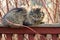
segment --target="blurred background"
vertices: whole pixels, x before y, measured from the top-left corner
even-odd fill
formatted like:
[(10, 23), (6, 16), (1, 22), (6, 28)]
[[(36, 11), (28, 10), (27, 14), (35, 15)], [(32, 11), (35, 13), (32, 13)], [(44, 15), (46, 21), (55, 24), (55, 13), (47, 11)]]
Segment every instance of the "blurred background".
[[(29, 8), (34, 7), (40, 7), (43, 12), (45, 13), (45, 17), (43, 21), (46, 23), (44, 24), (51, 24), (56, 23), (60, 23), (60, 0), (0, 0), (0, 20), (2, 16), (3, 18), (4, 14), (5, 14), (10, 10), (14, 8), (18, 8), (22, 6), (25, 6), (29, 11)], [(1, 23), (1, 19), (0, 21)]]

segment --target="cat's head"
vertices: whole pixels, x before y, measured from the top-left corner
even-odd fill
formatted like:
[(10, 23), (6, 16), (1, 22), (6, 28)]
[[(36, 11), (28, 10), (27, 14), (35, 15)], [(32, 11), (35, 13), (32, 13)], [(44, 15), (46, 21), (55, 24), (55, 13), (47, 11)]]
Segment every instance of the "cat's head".
[(32, 19), (36, 21), (41, 20), (39, 21), (43, 20), (44, 16), (44, 13), (40, 11), (42, 10), (39, 8), (35, 8), (31, 10), (29, 15), (30, 15)]

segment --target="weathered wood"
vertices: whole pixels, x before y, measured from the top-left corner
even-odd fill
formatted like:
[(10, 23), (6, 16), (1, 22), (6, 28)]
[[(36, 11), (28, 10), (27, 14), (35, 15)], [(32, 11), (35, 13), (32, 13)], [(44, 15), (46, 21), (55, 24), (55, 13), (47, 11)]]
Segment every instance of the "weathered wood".
[(57, 35), (53, 35), (53, 36), (52, 40), (57, 40)]
[(12, 35), (10, 34), (6, 34), (7, 38), (6, 36), (6, 40), (12, 40)]
[(18, 40), (23, 40), (23, 35), (22, 34), (18, 34)]
[(33, 35), (29, 35), (29, 40), (34, 40), (34, 36)]
[[(16, 33), (25, 34), (23, 33), (30, 34), (36, 34), (34, 32), (26, 28), (22, 27), (20, 28), (0, 28), (0, 33)], [(60, 32), (60, 28), (58, 27), (30, 27), (33, 29), (37, 31), (38, 33), (43, 34), (59, 34)]]

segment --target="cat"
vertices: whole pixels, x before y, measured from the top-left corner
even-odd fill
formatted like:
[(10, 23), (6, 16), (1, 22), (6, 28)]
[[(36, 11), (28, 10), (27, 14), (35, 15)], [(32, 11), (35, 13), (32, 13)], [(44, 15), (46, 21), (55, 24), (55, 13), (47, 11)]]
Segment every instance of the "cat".
[(39, 8), (32, 8), (29, 14), (29, 18), (31, 23), (33, 24), (31, 25), (36, 25), (43, 24), (45, 23), (41, 21), (44, 19), (44, 13), (40, 11), (42, 10)]
[(44, 13), (40, 11), (40, 8), (31, 9), (30, 12), (26, 11), (28, 10), (22, 7), (20, 8), (15, 8), (9, 11), (8, 13), (3, 16), (2, 20), (2, 24), (5, 26), (9, 26), (13, 27), (18, 26), (19, 27), (24, 25), (25, 26), (29, 26), (42, 24), (43, 22), (42, 21), (44, 17)]
[(27, 10), (25, 8), (21, 7), (22, 8), (15, 8), (11, 10), (6, 14), (3, 16), (2, 20), (2, 24), (5, 26), (22, 26), (23, 24), (24, 19), (25, 20), (27, 14)]

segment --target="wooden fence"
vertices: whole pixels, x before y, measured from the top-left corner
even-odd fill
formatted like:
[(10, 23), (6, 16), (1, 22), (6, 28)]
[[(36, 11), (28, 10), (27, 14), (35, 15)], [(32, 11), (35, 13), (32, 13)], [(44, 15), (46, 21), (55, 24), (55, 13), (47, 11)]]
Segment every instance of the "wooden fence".
[[(4, 37), (5, 39), (6, 40), (60, 40), (60, 28), (56, 27), (30, 27), (33, 29), (39, 33), (39, 34), (34, 33), (34, 32), (29, 29), (23, 27), (21, 28), (1, 28), (0, 26), (0, 40), (2, 39), (3, 40)], [(1, 34), (6, 34), (4, 36)], [(15, 36), (14, 37), (14, 35), (15, 35)]]

